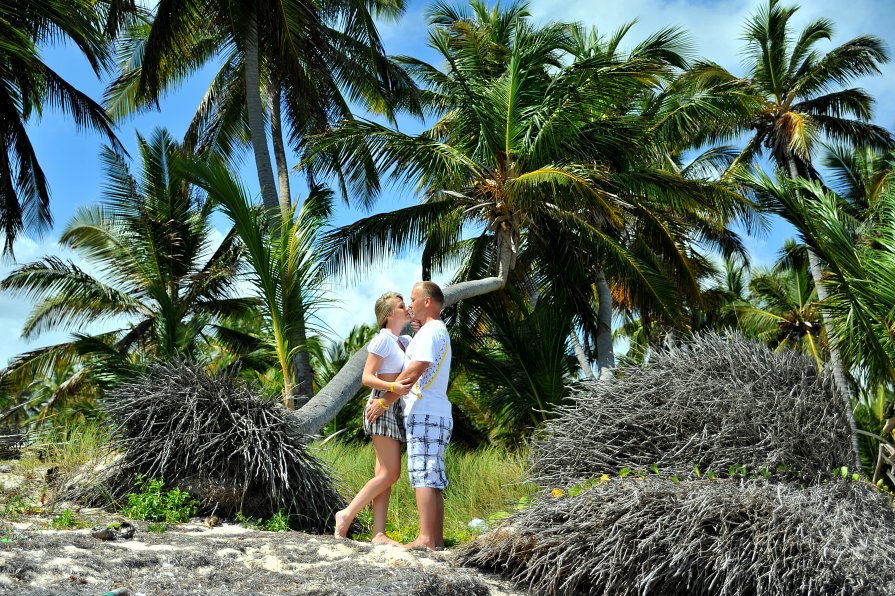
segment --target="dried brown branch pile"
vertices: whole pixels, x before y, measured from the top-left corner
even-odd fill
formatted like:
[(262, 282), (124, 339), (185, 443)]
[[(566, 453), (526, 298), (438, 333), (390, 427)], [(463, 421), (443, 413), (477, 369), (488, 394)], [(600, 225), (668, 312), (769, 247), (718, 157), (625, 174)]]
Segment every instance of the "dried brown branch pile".
[(869, 486), (840, 480), (801, 489), (793, 485), (753, 480), (694, 480), (675, 484), (666, 477), (612, 479), (574, 497), (542, 497), (538, 504), (509, 518), (503, 526), (462, 547), (459, 562), (501, 572), (539, 594), (633, 594), (690, 595), (895, 594), (895, 549), (891, 539), (895, 518), (890, 501)]
[(696, 466), (703, 472), (710, 468), (717, 474), (726, 474), (730, 466), (744, 466), (751, 471), (785, 469), (783, 476), (807, 484), (829, 476), (831, 469), (850, 464), (850, 429), (840, 401), (834, 396), (830, 380), (819, 374), (813, 360), (788, 350), (777, 353), (739, 336), (726, 338), (705, 334), (680, 347), (655, 352), (647, 365), (626, 367), (611, 384), (593, 383), (580, 385), (571, 391), (572, 402), (560, 408), (558, 416), (547, 424), (542, 437), (534, 442), (531, 455), (533, 480), (545, 487), (566, 486), (579, 480), (607, 473), (613, 474), (626, 467), (645, 470), (656, 463), (662, 471), (685, 476)]
[(331, 528), (334, 512), (345, 505), (325, 465), (308, 452), (305, 442), (283, 407), (260, 397), (256, 389), (243, 382), (227, 376), (210, 376), (197, 367), (186, 364), (162, 364), (151, 367), (146, 376), (120, 386), (110, 398), (107, 408), (113, 419), (118, 422), (115, 448), (122, 453), (105, 475), (103, 493), (118, 500), (133, 489), (136, 475), (143, 474), (150, 478), (163, 478), (167, 486), (185, 490), (199, 500), (203, 511), (230, 516), (240, 511), (246, 516), (267, 518), (280, 510), (290, 515), (292, 523), (305, 530), (321, 532)]

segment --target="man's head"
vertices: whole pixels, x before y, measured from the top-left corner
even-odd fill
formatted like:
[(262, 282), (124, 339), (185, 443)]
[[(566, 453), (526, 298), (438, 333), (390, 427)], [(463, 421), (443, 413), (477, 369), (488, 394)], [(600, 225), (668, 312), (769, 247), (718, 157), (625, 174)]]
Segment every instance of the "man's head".
[(422, 281), (414, 284), (411, 292), (409, 305), (414, 318), (423, 322), (431, 318), (438, 318), (444, 303), (444, 296), (440, 287), (432, 281)]

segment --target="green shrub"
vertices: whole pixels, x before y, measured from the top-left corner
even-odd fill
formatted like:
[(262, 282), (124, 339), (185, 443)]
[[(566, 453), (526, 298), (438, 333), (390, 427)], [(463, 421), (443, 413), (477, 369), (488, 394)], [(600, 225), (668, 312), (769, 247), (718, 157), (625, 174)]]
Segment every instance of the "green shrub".
[(71, 509), (66, 508), (59, 514), (54, 517), (50, 522), (50, 526), (55, 529), (72, 529), (84, 527), (87, 525), (84, 521), (79, 519)]
[(17, 492), (13, 492), (7, 496), (7, 501), (3, 507), (2, 514), (5, 517), (10, 517), (14, 518), (23, 515), (39, 512), (40, 508), (38, 505), (28, 502), (23, 495)]
[(267, 520), (260, 518), (255, 518), (245, 515), (241, 512), (237, 512), (235, 519), (243, 527), (271, 532), (282, 532), (290, 530), (289, 516), (284, 512), (280, 510)]
[(177, 489), (164, 491), (164, 481), (160, 479), (146, 479), (144, 475), (138, 475), (136, 481), (136, 488), (139, 492), (127, 494), (128, 505), (121, 511), (125, 516), (135, 519), (176, 524), (188, 521), (197, 512), (198, 504), (188, 493)]
[(282, 511), (278, 511), (268, 520), (264, 524), (264, 530), (271, 532), (283, 532), (289, 530), (289, 520), (287, 515)]

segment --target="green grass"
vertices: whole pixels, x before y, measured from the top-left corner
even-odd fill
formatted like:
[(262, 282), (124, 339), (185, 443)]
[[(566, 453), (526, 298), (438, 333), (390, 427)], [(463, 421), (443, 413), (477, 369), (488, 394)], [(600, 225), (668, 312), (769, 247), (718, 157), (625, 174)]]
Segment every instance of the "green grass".
[(18, 467), (20, 472), (28, 479), (37, 472), (42, 473), (46, 467), (58, 467), (60, 473), (66, 473), (79, 468), (89, 462), (96, 461), (109, 453), (110, 438), (108, 425), (100, 422), (91, 422), (82, 424), (51, 428), (40, 432), (33, 444), (24, 449)]
[[(495, 514), (512, 508), (514, 504), (535, 492), (533, 486), (522, 484), (525, 468), (524, 455), (513, 453), (494, 447), (488, 447), (472, 451), (448, 448), (445, 463), (450, 484), (445, 491), (445, 539), (448, 546), (468, 541), (473, 535), (466, 526), (474, 518), (487, 519)], [(375, 454), (371, 444), (342, 443), (333, 441), (322, 446), (315, 444), (315, 452), (331, 466), (344, 485), (342, 490), (349, 501), (372, 476), (375, 463)], [(407, 542), (415, 538), (418, 530), (418, 517), (414, 495), (407, 479), (405, 454), (402, 459), (402, 477), (392, 488), (392, 492), (387, 523), (387, 534), (396, 541)], [(369, 527), (371, 520), (371, 513), (368, 507), (359, 517)], [(371, 538), (368, 532), (354, 537), (361, 540)]]

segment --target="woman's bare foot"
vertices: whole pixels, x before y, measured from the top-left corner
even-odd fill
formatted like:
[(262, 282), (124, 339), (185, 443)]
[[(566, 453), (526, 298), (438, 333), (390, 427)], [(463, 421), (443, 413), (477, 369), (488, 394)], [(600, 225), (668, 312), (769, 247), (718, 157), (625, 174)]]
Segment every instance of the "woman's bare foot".
[(384, 533), (378, 533), (372, 538), (371, 543), (375, 545), (383, 545), (400, 546), (400, 543), (394, 540), (389, 537)]
[(338, 538), (346, 538), (352, 521), (348, 519), (348, 515), (346, 510), (341, 510), (335, 513), (335, 527), (334, 536)]

